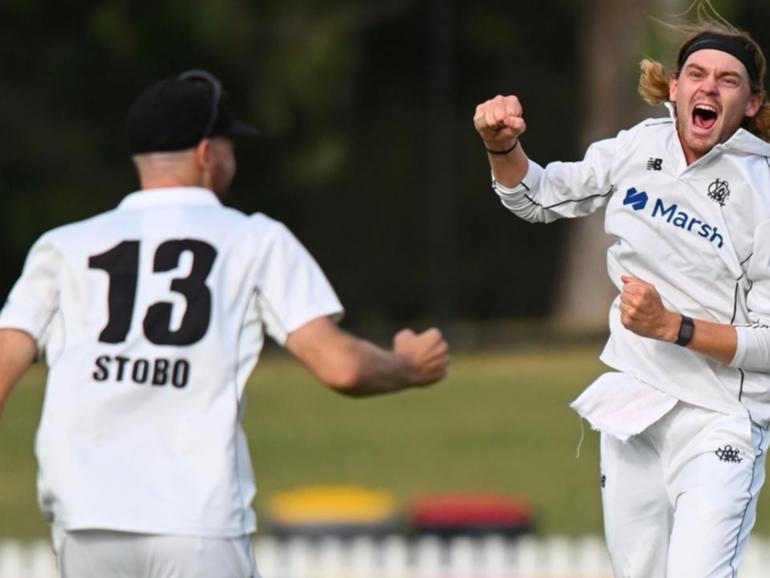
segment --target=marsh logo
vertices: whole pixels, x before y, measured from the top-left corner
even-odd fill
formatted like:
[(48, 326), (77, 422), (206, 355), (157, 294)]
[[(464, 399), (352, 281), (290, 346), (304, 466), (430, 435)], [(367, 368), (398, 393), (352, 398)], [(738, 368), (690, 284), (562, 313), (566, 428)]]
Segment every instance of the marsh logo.
[[(663, 200), (656, 198), (652, 206), (651, 217), (663, 219), (669, 224), (690, 233), (696, 234), (712, 243), (719, 249), (723, 248), (724, 240), (717, 227), (711, 225), (696, 217), (680, 209), (676, 202), (667, 206)], [(623, 202), (624, 206), (631, 206), (635, 212), (645, 211), (651, 199), (645, 191), (639, 191), (633, 187), (628, 189)]]
[(623, 202), (624, 205), (631, 205), (634, 210), (637, 211), (643, 210), (646, 206), (648, 201), (648, 196), (646, 192), (638, 192), (636, 188), (631, 187), (627, 192)]

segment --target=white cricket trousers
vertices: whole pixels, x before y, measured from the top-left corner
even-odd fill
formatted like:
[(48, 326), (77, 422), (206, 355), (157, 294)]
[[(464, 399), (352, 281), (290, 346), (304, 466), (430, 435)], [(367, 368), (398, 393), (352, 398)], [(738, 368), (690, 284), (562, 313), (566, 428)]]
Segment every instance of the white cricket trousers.
[(248, 536), (237, 538), (210, 538), (183, 536), (154, 535), (102, 530), (87, 530), (69, 531), (53, 528), (53, 541), (61, 578), (259, 578), (253, 556), (251, 541)]
[(758, 494), (764, 480), (765, 457), (768, 445), (768, 431), (751, 422), (748, 417), (729, 416), (679, 402), (671, 411), (644, 431), (625, 442), (606, 434), (601, 435), (601, 477), (605, 532), (615, 578), (735, 578), (755, 520)]

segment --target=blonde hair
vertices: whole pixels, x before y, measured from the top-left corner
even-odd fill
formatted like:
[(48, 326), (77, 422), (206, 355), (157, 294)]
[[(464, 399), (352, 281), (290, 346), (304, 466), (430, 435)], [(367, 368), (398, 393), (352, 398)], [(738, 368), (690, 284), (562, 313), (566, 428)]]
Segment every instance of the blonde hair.
[[(752, 94), (762, 96), (762, 105), (755, 116), (744, 120), (743, 126), (752, 133), (766, 141), (770, 141), (770, 104), (765, 97), (764, 81), (767, 68), (766, 59), (761, 49), (748, 33), (737, 28), (722, 17), (711, 4), (710, 0), (696, 0), (684, 14), (695, 11), (697, 23), (673, 25), (661, 21), (663, 25), (687, 36), (678, 51), (677, 64), (690, 46), (703, 35), (714, 34), (727, 37), (740, 42), (751, 56), (758, 72), (758, 79), (750, 81)], [(638, 90), (645, 102), (653, 106), (669, 101), (669, 83), (672, 78), (677, 78), (681, 72), (678, 68), (669, 75), (662, 64), (646, 57), (640, 62), (641, 72)]]

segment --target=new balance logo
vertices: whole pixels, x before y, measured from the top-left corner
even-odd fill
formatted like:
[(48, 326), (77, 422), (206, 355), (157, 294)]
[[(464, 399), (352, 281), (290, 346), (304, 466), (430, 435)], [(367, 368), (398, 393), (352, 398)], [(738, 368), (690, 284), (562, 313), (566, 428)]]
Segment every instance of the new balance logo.
[(634, 210), (637, 211), (643, 210), (646, 206), (648, 201), (648, 196), (646, 192), (638, 192), (635, 188), (631, 187), (627, 192), (623, 202), (624, 205), (631, 205)]
[(648, 161), (646, 166), (647, 170), (662, 171), (662, 165), (663, 159), (659, 158), (650, 158)]

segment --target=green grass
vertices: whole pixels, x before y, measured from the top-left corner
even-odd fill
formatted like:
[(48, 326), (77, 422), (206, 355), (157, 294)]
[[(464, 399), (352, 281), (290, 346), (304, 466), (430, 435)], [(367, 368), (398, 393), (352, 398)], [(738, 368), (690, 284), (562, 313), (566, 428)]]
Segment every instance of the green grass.
[[(418, 496), (441, 491), (493, 491), (530, 497), (536, 507), (539, 532), (577, 535), (601, 532), (597, 437), (587, 426), (580, 459), (576, 459), (576, 449), (581, 436), (580, 421), (567, 405), (603, 368), (596, 359), (597, 346), (581, 348), (455, 355), (448, 380), (434, 387), (385, 397), (355, 400), (334, 394), (316, 384), (297, 363), (282, 355), (271, 354), (261, 361), (248, 386), (249, 399), (244, 423), (249, 439), (260, 493), (256, 503), (258, 512), (272, 493), (309, 484), (361, 484), (394, 492), (404, 503)], [(32, 446), (43, 390), (43, 370), (35, 368), (11, 396), (0, 426), (0, 538), (33, 538), (47, 535), (47, 528), (36, 507)], [(760, 505), (758, 531), (770, 534), (770, 504), (767, 491)]]
[(598, 462), (595, 436), (587, 433), (580, 460), (574, 459), (581, 432), (578, 417), (566, 406), (585, 384), (602, 370), (591, 351), (520, 354), (500, 353), (455, 356), (450, 375), (445, 382), (426, 390), (405, 392), (389, 397), (352, 400), (336, 396), (315, 385), (289, 360), (273, 361), (255, 373), (247, 427), (251, 435), (253, 460), (263, 498), (276, 490), (308, 483), (358, 483), (393, 491), (404, 500), (437, 491), (498, 491), (531, 497), (540, 513), (539, 524), (541, 531), (574, 533), (600, 531)]

